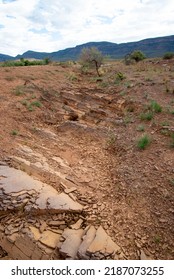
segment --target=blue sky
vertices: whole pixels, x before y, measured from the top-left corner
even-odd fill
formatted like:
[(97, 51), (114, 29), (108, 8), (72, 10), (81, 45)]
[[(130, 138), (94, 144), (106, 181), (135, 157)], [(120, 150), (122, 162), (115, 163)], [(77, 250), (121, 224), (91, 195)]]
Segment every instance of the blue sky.
[(91, 41), (108, 41), (118, 43), (136, 41), (143, 39), (161, 36), (174, 35), (174, 0), (28, 0), (0, 0), (0, 53), (14, 55), (21, 54), (28, 50), (51, 52), (74, 46)]

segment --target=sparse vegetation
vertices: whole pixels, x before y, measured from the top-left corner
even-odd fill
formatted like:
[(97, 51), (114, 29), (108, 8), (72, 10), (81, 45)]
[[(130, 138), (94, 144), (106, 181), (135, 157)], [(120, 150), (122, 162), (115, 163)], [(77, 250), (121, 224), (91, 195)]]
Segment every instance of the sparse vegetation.
[(171, 140), (170, 147), (173, 148), (174, 148), (174, 133), (171, 133)]
[(16, 136), (18, 135), (18, 131), (16, 130), (12, 130), (11, 133), (11, 135)]
[(152, 101), (151, 102), (150, 106), (149, 106), (152, 111), (156, 113), (158, 113), (162, 112), (162, 108), (161, 105), (160, 105), (155, 101), (154, 100)]
[(170, 136), (170, 133), (168, 129), (164, 128), (160, 130), (160, 133), (165, 136)]
[(42, 105), (41, 102), (37, 101), (33, 101), (33, 103), (32, 101), (30, 105), (32, 106), (39, 107), (39, 109)]
[(31, 102), (27, 102), (27, 100), (24, 100), (20, 102), (25, 106), (26, 106), (29, 111), (33, 111), (34, 109), (34, 107), (36, 107), (40, 108), (42, 106), (41, 102), (37, 101), (34, 101), (30, 103)]
[(137, 131), (142, 132), (146, 131), (145, 130), (145, 126), (142, 124), (141, 124), (137, 127)]
[(143, 150), (148, 146), (150, 146), (148, 145), (152, 142), (151, 141), (150, 137), (146, 134), (144, 135), (140, 138), (139, 138), (137, 142), (137, 146), (138, 148)]
[(0, 64), (1, 67), (13, 67), (28, 66), (44, 65), (46, 65), (50, 63), (50, 60), (46, 58), (47, 59), (41, 60), (30, 60), (22, 58), (20, 60), (12, 61), (6, 61)]
[(161, 126), (169, 126), (170, 125), (168, 121), (163, 121), (161, 124)]
[(173, 186), (174, 186), (174, 178), (170, 178), (169, 181), (170, 185)]
[(153, 113), (150, 111), (146, 112), (145, 112), (140, 115), (140, 119), (144, 121), (149, 121), (153, 119)]
[(115, 150), (116, 140), (117, 138), (115, 134), (111, 133), (110, 132), (106, 141), (106, 149), (111, 150), (109, 151), (114, 151)]
[(126, 78), (124, 74), (122, 72), (118, 72), (116, 75), (116, 79), (117, 81), (121, 81), (125, 79)]
[(73, 81), (77, 81), (78, 80), (77, 76), (73, 73), (72, 73), (68, 75), (68, 80)]
[(21, 104), (25, 106), (29, 105), (28, 104), (27, 100), (21, 100)]
[(158, 244), (161, 242), (161, 237), (157, 235), (155, 236), (154, 237), (154, 241), (157, 245)]
[(123, 123), (126, 125), (133, 122), (132, 116), (128, 114), (123, 118)]
[(18, 96), (23, 95), (24, 94), (24, 90), (23, 86), (20, 86), (20, 85), (16, 87), (15, 91), (15, 95)]

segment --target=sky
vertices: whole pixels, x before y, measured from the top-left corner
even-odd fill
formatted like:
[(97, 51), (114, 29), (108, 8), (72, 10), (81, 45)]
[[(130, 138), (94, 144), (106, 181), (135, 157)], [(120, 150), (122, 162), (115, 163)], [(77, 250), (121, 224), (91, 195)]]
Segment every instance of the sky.
[(170, 35), (174, 35), (174, 0), (0, 0), (0, 53), (16, 56), (30, 50), (42, 52), (52, 52), (93, 41), (107, 41), (116, 43), (120, 43), (138, 41), (144, 39)]

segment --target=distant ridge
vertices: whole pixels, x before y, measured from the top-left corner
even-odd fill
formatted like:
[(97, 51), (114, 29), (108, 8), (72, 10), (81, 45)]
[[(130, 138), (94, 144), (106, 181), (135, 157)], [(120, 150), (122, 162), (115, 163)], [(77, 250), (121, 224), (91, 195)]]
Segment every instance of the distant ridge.
[(65, 49), (50, 53), (44, 52), (27, 51), (21, 55), (17, 55), (16, 57), (8, 56), (9, 55), (0, 54), (0, 61), (12, 60), (16, 59), (25, 58), (43, 59), (47, 57), (54, 61), (58, 61), (77, 60), (81, 51), (85, 47), (91, 47), (93, 46), (98, 48), (103, 54), (103, 55), (107, 55), (114, 59), (123, 58), (127, 54), (135, 50), (140, 50), (144, 52), (146, 56), (150, 58), (153, 57), (159, 57), (163, 56), (167, 52), (174, 52), (174, 35), (169, 36), (161, 37), (145, 39), (140, 41), (134, 42), (122, 43), (120, 44), (108, 42), (102, 41), (104, 42), (89, 42), (84, 44), (78, 45), (75, 47)]
[(3, 62), (1, 61), (5, 61), (9, 60), (14, 59), (13, 57), (5, 54), (0, 54), (0, 61)]

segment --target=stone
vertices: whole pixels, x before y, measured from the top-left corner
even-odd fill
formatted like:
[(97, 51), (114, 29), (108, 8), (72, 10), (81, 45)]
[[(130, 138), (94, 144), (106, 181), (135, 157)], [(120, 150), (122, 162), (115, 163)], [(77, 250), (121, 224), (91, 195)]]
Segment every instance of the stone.
[(13, 225), (9, 225), (5, 230), (6, 233), (7, 231), (7, 234), (11, 234), (10, 235), (19, 231), (18, 227), (14, 227)]
[(47, 227), (47, 224), (44, 220), (41, 224), (40, 228), (39, 229), (42, 234), (43, 232)]
[(29, 226), (29, 227), (31, 234), (36, 241), (40, 239), (41, 235), (41, 234), (38, 228), (37, 228), (33, 226)]
[(93, 216), (88, 217), (87, 220), (89, 223), (92, 223), (96, 221), (97, 217), (92, 215)]
[(8, 206), (7, 209), (10, 210), (14, 210), (16, 208), (13, 206)]
[(96, 234), (96, 230), (94, 226), (90, 226), (90, 227), (87, 232), (83, 237), (83, 240), (78, 250), (78, 257), (81, 259), (89, 259), (89, 256), (87, 256), (86, 252), (88, 248), (94, 239)]
[(68, 226), (64, 225), (60, 225), (59, 228), (61, 230), (63, 230)]
[(14, 234), (7, 236), (7, 240), (11, 242), (11, 243), (15, 243), (16, 240), (19, 235), (17, 234), (19, 233), (14, 233)]
[(38, 190), (42, 187), (42, 183), (34, 179), (22, 171), (21, 170), (17, 170), (14, 168), (13, 168), (6, 166), (0, 166), (0, 176), (3, 175), (6, 177), (1, 180), (2, 185), (6, 194), (16, 193), (14, 194), (19, 195), (26, 194), (26, 191), (29, 190), (34, 189)]
[(75, 196), (71, 193), (69, 193), (69, 197), (74, 201), (76, 201), (77, 200)]
[[(63, 193), (59, 194), (53, 187), (47, 184), (33, 178), (24, 172), (20, 170), (6, 166), (1, 166), (0, 164), (0, 169), (1, 183), (3, 186), (4, 191), (10, 198), (15, 196), (17, 201), (21, 201), (21, 205), (25, 206), (24, 204), (28, 202), (27, 196), (33, 193), (33, 189), (37, 197), (35, 204), (32, 204), (32, 209), (30, 207), (22, 209), (23, 211), (27, 210), (28, 211), (32, 210), (34, 211), (44, 210), (47, 211), (47, 209), (55, 211), (73, 211), (80, 212), (83, 210), (83, 206), (69, 197), (67, 194)], [(3, 202), (7, 204), (7, 207), (10, 207), (10, 210), (13, 209), (11, 205), (11, 200), (6, 198)], [(18, 196), (22, 196), (23, 194), (23, 199)], [(74, 185), (74, 184), (68, 181), (66, 182), (70, 183)]]
[(65, 240), (61, 246), (59, 250), (60, 254), (65, 258), (76, 259), (79, 246), (80, 246), (82, 240), (83, 232), (84, 232), (83, 229), (76, 230), (70, 229), (66, 229), (63, 234), (62, 236)]
[(60, 235), (49, 230), (45, 231), (44, 231), (41, 236), (39, 240), (41, 243), (49, 247), (54, 249), (55, 248), (57, 247), (60, 237)]
[(83, 222), (83, 219), (79, 219), (76, 223), (70, 226), (71, 228), (76, 230), (80, 229)]
[(21, 250), (27, 257), (31, 257), (33, 251), (34, 251), (36, 244), (35, 246), (35, 242), (26, 235), (24, 236), (19, 236), (18, 234), (18, 237), (15, 242), (15, 246)]
[(76, 185), (72, 182), (68, 180), (64, 179), (62, 179), (60, 183), (63, 188), (65, 189), (69, 189), (74, 188), (76, 190), (77, 190)]
[(50, 260), (51, 258), (51, 256), (47, 255), (49, 254), (43, 253), (41, 259), (42, 260)]
[(3, 201), (4, 204), (8, 204), (11, 203), (11, 200), (7, 199), (9, 200), (5, 199)]
[(112, 240), (107, 234), (101, 226), (97, 229), (95, 238), (87, 250), (87, 253), (90, 255), (92, 255), (96, 253), (96, 252), (100, 252), (103, 254), (113, 255), (120, 251), (120, 247), (115, 243)]
[(60, 234), (60, 236), (63, 232), (63, 230), (58, 229), (54, 229), (50, 228), (50, 231), (55, 232), (53, 233)]
[(17, 204), (17, 200), (13, 199), (11, 202), (13, 203), (11, 204)]
[(72, 176), (68, 175), (64, 178), (67, 180), (71, 182), (75, 185), (76, 185), (75, 180)]
[(7, 166), (7, 163), (2, 161), (0, 161), (0, 165), (5, 166)]
[(67, 194), (68, 194), (77, 190), (77, 188), (75, 187), (71, 187), (73, 188), (67, 188), (63, 191)]
[(11, 254), (13, 258), (17, 260), (29, 260), (30, 258), (23, 252), (17, 247), (14, 245), (11, 250), (10, 252), (10, 256)]
[(140, 260), (148, 260), (149, 259), (146, 255), (144, 251), (141, 249), (140, 252)]
[(55, 156), (51, 158), (53, 159), (53, 160), (60, 164), (61, 167), (69, 168), (68, 163), (66, 161), (59, 157)]
[(56, 209), (65, 210), (81, 212), (83, 210), (83, 206), (80, 204), (74, 201), (67, 195), (63, 193), (60, 194), (56, 196), (52, 196), (48, 198), (49, 209)]
[(36, 219), (29, 218), (27, 221), (30, 223), (35, 224), (36, 223)]
[(65, 225), (65, 221), (51, 221), (47, 224), (50, 226), (54, 226), (57, 227), (61, 225)]
[(41, 250), (37, 247), (36, 246), (31, 256), (31, 259), (34, 260), (40, 260), (43, 254), (42, 250)]
[(3, 225), (0, 224), (0, 231), (4, 232), (5, 229)]

